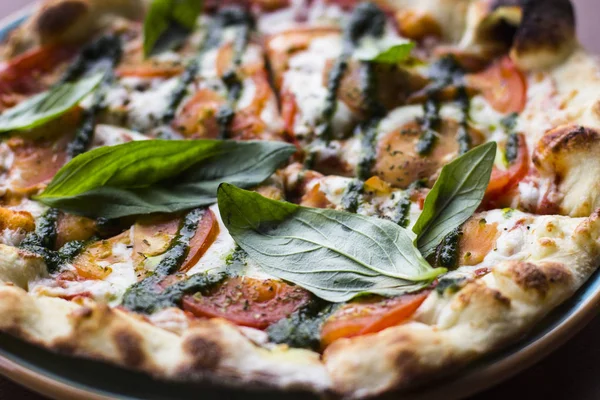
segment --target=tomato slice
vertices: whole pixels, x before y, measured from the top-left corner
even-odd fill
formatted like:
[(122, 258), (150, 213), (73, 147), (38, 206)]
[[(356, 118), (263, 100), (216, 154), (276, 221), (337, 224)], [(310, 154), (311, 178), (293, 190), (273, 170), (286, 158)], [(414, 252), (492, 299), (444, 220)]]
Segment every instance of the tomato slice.
[(112, 272), (110, 265), (126, 261), (123, 254), (113, 252), (113, 248), (118, 244), (128, 246), (130, 243), (130, 231), (128, 230), (119, 235), (105, 240), (101, 240), (86, 247), (84, 251), (75, 258), (72, 263), (76, 270), (79, 276), (85, 279), (94, 279), (98, 280), (107, 278)]
[(57, 225), (57, 231), (56, 248), (59, 249), (66, 243), (77, 240), (87, 240), (97, 233), (95, 220), (72, 214), (61, 213), (58, 218)]
[(491, 223), (487, 223), (485, 219), (475, 217), (470, 219), (461, 227), (462, 235), (460, 236), (459, 249), (460, 253), (459, 258), (460, 265), (476, 265), (482, 262), (487, 255), (493, 248), (500, 233), (497, 222)]
[(75, 53), (75, 48), (62, 45), (48, 45), (50, 46), (37, 47), (15, 57), (4, 63), (0, 64), (0, 111), (5, 108), (12, 107), (23, 97), (37, 93), (46, 89), (53, 82), (45, 82), (44, 76), (52, 72), (62, 63), (72, 58)]
[(494, 166), (492, 172), (490, 180), (485, 195), (483, 203), (489, 206), (501, 206), (501, 199), (508, 191), (516, 186), (527, 174), (529, 170), (529, 156), (526, 141), (524, 135), (518, 134), (519, 143), (518, 144), (518, 154), (516, 158), (511, 164), (507, 170), (502, 170)]
[(322, 348), (326, 347), (337, 339), (346, 338), (378, 332), (389, 327), (398, 325), (405, 321), (413, 314), (426, 298), (429, 293), (428, 290), (420, 293), (404, 295), (396, 298), (384, 299), (382, 301), (380, 297), (373, 297), (355, 301), (344, 306), (333, 314), (324, 324), (321, 331), (321, 340)]
[(26, 137), (18, 136), (12, 137), (5, 142), (14, 153), (14, 161), (8, 173), (7, 178), (10, 183), (11, 191), (17, 193), (27, 195), (37, 191), (51, 179), (67, 160), (67, 149), (75, 134), (80, 124), (82, 114), (80, 109), (76, 107), (71, 111), (58, 118), (30, 131)]
[(507, 56), (498, 60), (492, 64), (485, 70), (479, 73), (468, 76), (467, 81), (468, 85), (480, 91), (493, 108), (502, 113), (522, 112), (526, 104), (527, 84), (526, 80), (523, 74), (514, 64), (510, 58)]
[(138, 65), (125, 65), (117, 68), (116, 73), (117, 77), (127, 77), (150, 78), (164, 78), (166, 79), (177, 76), (183, 73), (184, 69), (182, 66), (157, 65), (153, 63), (143, 63)]
[(226, 319), (236, 324), (261, 329), (265, 329), (270, 325), (286, 317), (308, 302), (310, 298), (309, 293), (303, 289), (275, 280), (261, 280), (245, 277), (235, 277), (227, 280), (223, 284), (207, 293), (185, 296), (183, 300), (183, 309), (198, 317), (219, 318)]
[(219, 126), (216, 117), (217, 112), (222, 105), (225, 104), (225, 100), (221, 95), (214, 91), (209, 89), (200, 89), (183, 107), (182, 111), (178, 114), (172, 123), (173, 128), (188, 138), (217, 138), (219, 131)]
[(214, 242), (219, 234), (220, 230), (217, 218), (211, 209), (207, 209), (203, 217), (199, 222), (195, 234), (190, 241), (190, 250), (185, 260), (180, 268), (180, 271), (185, 272), (192, 268), (205, 253)]
[[(161, 255), (168, 250), (178, 231), (181, 221), (181, 217), (170, 215), (162, 214), (142, 218), (134, 225), (133, 244), (133, 257), (136, 265), (142, 265), (147, 258)], [(217, 219), (213, 212), (208, 208), (203, 217), (198, 223), (196, 231), (190, 242), (190, 249), (185, 261), (181, 264), (180, 271), (185, 272), (194, 266), (216, 239), (219, 233), (219, 227)]]

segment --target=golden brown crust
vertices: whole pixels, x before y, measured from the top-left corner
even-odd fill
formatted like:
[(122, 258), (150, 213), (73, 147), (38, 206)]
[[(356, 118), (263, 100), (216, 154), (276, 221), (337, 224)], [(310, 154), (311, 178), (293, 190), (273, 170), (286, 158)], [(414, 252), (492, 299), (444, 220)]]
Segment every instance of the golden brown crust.
[(24, 24), (10, 33), (7, 43), (3, 46), (2, 53), (4, 57), (8, 59), (37, 46), (53, 44), (76, 44), (89, 38), (96, 33), (116, 23), (120, 17), (134, 20), (142, 17), (146, 2), (139, 0), (46, 0)]
[(567, 125), (552, 129), (545, 133), (535, 148), (532, 159), (535, 166), (545, 178), (553, 182), (556, 188), (555, 198), (559, 199), (561, 213), (577, 216), (583, 216), (588, 215), (600, 205), (600, 183), (597, 178), (597, 174), (600, 170), (600, 134), (597, 129), (576, 125)]
[(575, 23), (573, 7), (569, 0), (553, 0), (537, 1), (515, 0), (483, 0), (474, 2), (470, 5), (465, 32), (460, 44), (463, 48), (487, 57), (510, 50), (510, 56), (519, 68), (526, 71), (544, 69), (558, 64), (566, 59), (576, 46)]
[(522, 21), (515, 35), (511, 51), (511, 57), (521, 69), (528, 70), (546, 68), (561, 62), (569, 55), (576, 46), (575, 23), (574, 11), (570, 0), (546, 0), (542, 1), (522, 1), (523, 14)]

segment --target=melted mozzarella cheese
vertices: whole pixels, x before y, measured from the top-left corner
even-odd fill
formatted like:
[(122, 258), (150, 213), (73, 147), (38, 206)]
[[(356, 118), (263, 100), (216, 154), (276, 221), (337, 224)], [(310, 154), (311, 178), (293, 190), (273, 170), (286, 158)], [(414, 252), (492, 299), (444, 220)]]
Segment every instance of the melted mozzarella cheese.
[(95, 128), (93, 140), (91, 148), (94, 148), (106, 146), (112, 146), (125, 143), (132, 141), (146, 140), (149, 138), (139, 133), (123, 128), (111, 125), (99, 124)]
[(11, 246), (18, 246), (23, 240), (27, 234), (27, 232), (21, 229), (13, 230), (6, 228), (0, 234), (0, 243)]

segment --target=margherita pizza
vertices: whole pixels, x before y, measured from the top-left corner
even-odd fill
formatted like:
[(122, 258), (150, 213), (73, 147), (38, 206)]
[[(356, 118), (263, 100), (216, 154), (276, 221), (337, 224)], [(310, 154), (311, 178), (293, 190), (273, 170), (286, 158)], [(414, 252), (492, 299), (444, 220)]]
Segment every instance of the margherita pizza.
[(254, 0), (221, 2), (193, 0), (45, 0), (30, 18), (3, 40), (0, 73), (0, 330), (54, 351), (100, 360), (169, 380), (198, 381), (210, 376), (282, 389), (300, 388), (337, 397), (362, 398), (431, 381), (517, 339), (578, 289), (600, 264), (600, 67), (576, 44), (573, 9), (568, 0), (375, 0)]

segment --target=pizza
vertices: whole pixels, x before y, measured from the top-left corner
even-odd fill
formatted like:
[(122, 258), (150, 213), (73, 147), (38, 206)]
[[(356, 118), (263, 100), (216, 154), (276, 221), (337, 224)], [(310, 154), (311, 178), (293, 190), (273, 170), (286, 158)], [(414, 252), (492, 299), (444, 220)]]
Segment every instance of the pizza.
[(600, 263), (600, 67), (576, 42), (573, 7), (568, 0), (374, 0), (255, 0), (222, 2), (189, 0), (47, 0), (2, 40), (0, 78), (0, 188), (0, 330), (52, 351), (98, 360), (172, 381), (222, 380), (232, 385), (257, 385), (278, 390), (304, 389), (324, 396), (362, 398), (430, 383), (522, 337), (554, 308), (572, 296)]

